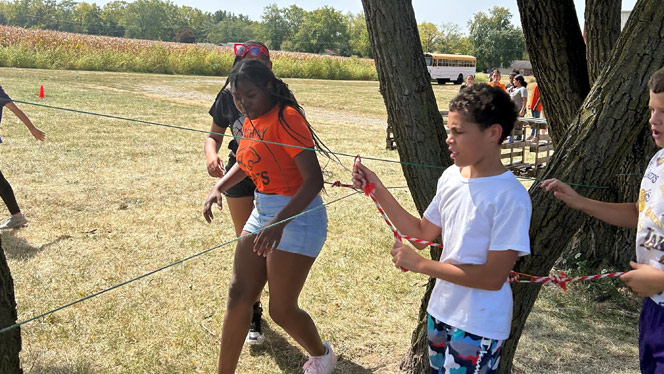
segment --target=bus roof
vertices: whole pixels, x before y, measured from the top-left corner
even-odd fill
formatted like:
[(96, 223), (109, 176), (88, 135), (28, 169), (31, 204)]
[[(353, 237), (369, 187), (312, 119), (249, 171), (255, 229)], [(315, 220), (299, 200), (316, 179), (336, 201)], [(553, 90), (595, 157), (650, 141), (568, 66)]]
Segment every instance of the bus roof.
[(468, 55), (449, 54), (431, 53), (426, 53), (423, 55), (428, 56), (442, 58), (448, 59), (469, 60), (476, 60), (476, 57)]

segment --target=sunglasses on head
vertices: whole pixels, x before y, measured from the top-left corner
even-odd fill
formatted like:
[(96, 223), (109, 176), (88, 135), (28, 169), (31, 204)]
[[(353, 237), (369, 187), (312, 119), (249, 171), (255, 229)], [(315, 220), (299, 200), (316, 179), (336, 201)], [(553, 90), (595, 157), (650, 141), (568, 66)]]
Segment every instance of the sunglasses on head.
[(238, 44), (234, 44), (234, 51), (235, 55), (239, 57), (243, 57), (248, 54), (250, 56), (254, 57), (258, 57), (262, 53), (264, 56), (269, 57), (269, 52), (264, 46), (260, 45), (252, 45)]

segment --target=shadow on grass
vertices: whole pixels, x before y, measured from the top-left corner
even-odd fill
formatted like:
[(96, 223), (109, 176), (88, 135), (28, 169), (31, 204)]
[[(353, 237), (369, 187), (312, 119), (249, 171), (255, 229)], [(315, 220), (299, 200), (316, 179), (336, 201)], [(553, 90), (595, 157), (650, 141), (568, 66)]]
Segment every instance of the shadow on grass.
[[(263, 320), (263, 331), (265, 335), (265, 343), (258, 346), (251, 346), (250, 353), (253, 357), (271, 355), (279, 367), (282, 373), (302, 373), (302, 367), (306, 360), (299, 348), (292, 345), (278, 332), (272, 329), (269, 323)], [(338, 356), (338, 362), (333, 373), (356, 374), (370, 374), (379, 368), (369, 369), (351, 361), (347, 360), (342, 356)]]
[(580, 285), (574, 286), (566, 294), (556, 289), (543, 289), (537, 304), (525, 325), (524, 332), (515, 359), (515, 374), (538, 373), (573, 373), (583, 374), (606, 373), (638, 373), (638, 351), (637, 346), (639, 307), (640, 300), (631, 294), (621, 295), (617, 292), (609, 298), (598, 291), (621, 286), (616, 282), (603, 282), (603, 284), (587, 289)]
[(94, 373), (89, 363), (73, 363), (71, 364), (65, 364), (45, 365), (37, 364), (31, 367), (24, 367), (23, 369), (25, 374), (90, 374)]
[(53, 241), (44, 244), (38, 247), (34, 246), (24, 239), (18, 236), (17, 237), (18, 230), (2, 230), (0, 234), (6, 256), (10, 259), (17, 260), (25, 260), (33, 257), (38, 253), (45, 250), (54, 245), (64, 240), (70, 239), (71, 235), (61, 235)]

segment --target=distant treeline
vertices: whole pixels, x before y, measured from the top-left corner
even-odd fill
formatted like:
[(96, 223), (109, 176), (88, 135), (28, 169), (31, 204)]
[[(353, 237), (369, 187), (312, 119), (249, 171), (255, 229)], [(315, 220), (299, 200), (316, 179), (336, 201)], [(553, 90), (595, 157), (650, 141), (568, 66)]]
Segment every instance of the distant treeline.
[[(140, 39), (194, 43), (211, 43), (216, 44), (258, 40), (265, 42), (271, 49), (297, 52), (337, 54), (343, 56), (373, 57), (364, 15), (344, 13), (327, 5), (309, 12), (295, 5), (281, 8), (274, 4), (264, 7), (260, 21), (255, 21), (244, 15), (238, 15), (222, 10), (211, 13), (187, 6), (179, 6), (169, 1), (156, 0), (112, 1), (101, 7), (94, 3), (80, 2), (69, 0), (15, 0), (0, 2), (0, 24), (20, 27)], [(513, 60), (522, 58), (526, 51), (521, 30), (511, 24), (512, 16), (507, 8), (495, 7), (488, 14), (479, 11), (468, 23), (470, 33), (466, 36), (459, 25), (450, 23), (437, 26), (431, 23), (421, 23), (418, 27), (424, 52), (472, 54), (478, 56), (478, 68), (482, 70), (502, 64), (507, 66)]]

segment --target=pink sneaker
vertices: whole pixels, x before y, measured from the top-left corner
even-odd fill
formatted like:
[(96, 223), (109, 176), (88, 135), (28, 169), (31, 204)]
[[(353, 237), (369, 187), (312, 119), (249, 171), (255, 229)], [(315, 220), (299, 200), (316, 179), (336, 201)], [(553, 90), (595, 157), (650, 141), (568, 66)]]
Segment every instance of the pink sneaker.
[(337, 358), (332, 349), (328, 341), (326, 341), (323, 343), (327, 350), (327, 353), (321, 356), (310, 356), (308, 361), (303, 365), (304, 374), (331, 374), (337, 362)]

